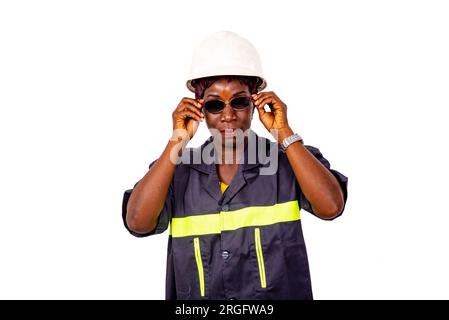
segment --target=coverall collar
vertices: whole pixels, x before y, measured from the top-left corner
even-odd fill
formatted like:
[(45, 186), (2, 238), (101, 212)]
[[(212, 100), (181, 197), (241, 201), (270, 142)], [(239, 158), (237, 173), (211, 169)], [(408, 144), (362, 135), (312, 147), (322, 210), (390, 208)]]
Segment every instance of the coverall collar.
[[(208, 175), (207, 179), (203, 187), (204, 190), (220, 203), (223, 204), (229, 203), (236, 194), (241, 190), (242, 190), (247, 183), (247, 178), (250, 174), (254, 174), (251, 169), (257, 168), (263, 165), (256, 156), (252, 161), (248, 161), (248, 147), (245, 145), (244, 154), (244, 162), (238, 166), (238, 169), (231, 183), (224, 194), (221, 191), (219, 185), (219, 180), (216, 168), (216, 165), (215, 161), (209, 164), (203, 162), (201, 157), (201, 163), (190, 163), (189, 166), (200, 172)], [(193, 153), (198, 152), (202, 153), (204, 148), (211, 143), (213, 143), (213, 137), (211, 136), (199, 148), (192, 150)], [(253, 130), (250, 134), (254, 134), (255, 140), (258, 145), (261, 143), (268, 144), (269, 140), (265, 138), (260, 138)], [(215, 148), (212, 148), (211, 155), (215, 160)]]

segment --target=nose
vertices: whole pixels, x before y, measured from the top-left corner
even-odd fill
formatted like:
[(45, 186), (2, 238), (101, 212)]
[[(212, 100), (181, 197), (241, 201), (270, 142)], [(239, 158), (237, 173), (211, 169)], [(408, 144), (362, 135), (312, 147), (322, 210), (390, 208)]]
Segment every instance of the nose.
[(224, 108), (221, 114), (221, 121), (228, 122), (236, 119), (236, 117), (235, 110), (231, 107), (229, 103), (226, 103)]

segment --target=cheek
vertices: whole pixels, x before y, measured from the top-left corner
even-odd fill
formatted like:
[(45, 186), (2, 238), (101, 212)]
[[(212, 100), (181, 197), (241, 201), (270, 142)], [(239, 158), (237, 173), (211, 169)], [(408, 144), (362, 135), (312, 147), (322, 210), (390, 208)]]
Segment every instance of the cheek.
[(216, 126), (217, 121), (217, 117), (213, 115), (207, 114), (206, 112), (205, 117), (205, 122), (208, 128), (215, 128)]
[(247, 126), (245, 127), (250, 127), (252, 121), (253, 113), (254, 112), (250, 111), (243, 116), (242, 117), (242, 122)]
[(255, 107), (250, 107), (252, 108), (248, 111), (248, 115), (249, 121), (251, 121), (254, 115), (255, 111)]

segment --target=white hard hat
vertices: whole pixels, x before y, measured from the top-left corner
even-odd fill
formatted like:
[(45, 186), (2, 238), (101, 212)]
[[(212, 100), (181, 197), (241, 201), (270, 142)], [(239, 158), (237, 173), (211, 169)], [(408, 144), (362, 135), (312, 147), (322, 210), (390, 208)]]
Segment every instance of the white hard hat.
[(205, 77), (227, 75), (253, 76), (261, 78), (262, 82), (258, 87), (258, 91), (262, 90), (267, 86), (266, 81), (263, 76), (262, 68), (259, 55), (254, 46), (246, 39), (241, 37), (234, 32), (222, 31), (213, 34), (198, 45), (194, 52), (192, 60), (190, 76), (186, 84), (190, 91), (196, 92), (192, 84), (192, 80)]

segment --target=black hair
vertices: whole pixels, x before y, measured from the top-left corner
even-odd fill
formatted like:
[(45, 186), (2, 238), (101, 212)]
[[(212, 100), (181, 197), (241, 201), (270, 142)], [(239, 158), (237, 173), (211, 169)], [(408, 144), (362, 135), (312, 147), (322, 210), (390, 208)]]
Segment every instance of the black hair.
[(193, 80), (191, 84), (195, 89), (195, 99), (199, 99), (203, 98), (204, 93), (208, 87), (209, 87), (216, 81), (220, 79), (225, 79), (229, 82), (233, 80), (236, 80), (248, 87), (250, 94), (257, 93), (257, 88), (261, 85), (262, 81), (259, 77), (249, 76), (213, 76), (211, 77), (206, 77)]

